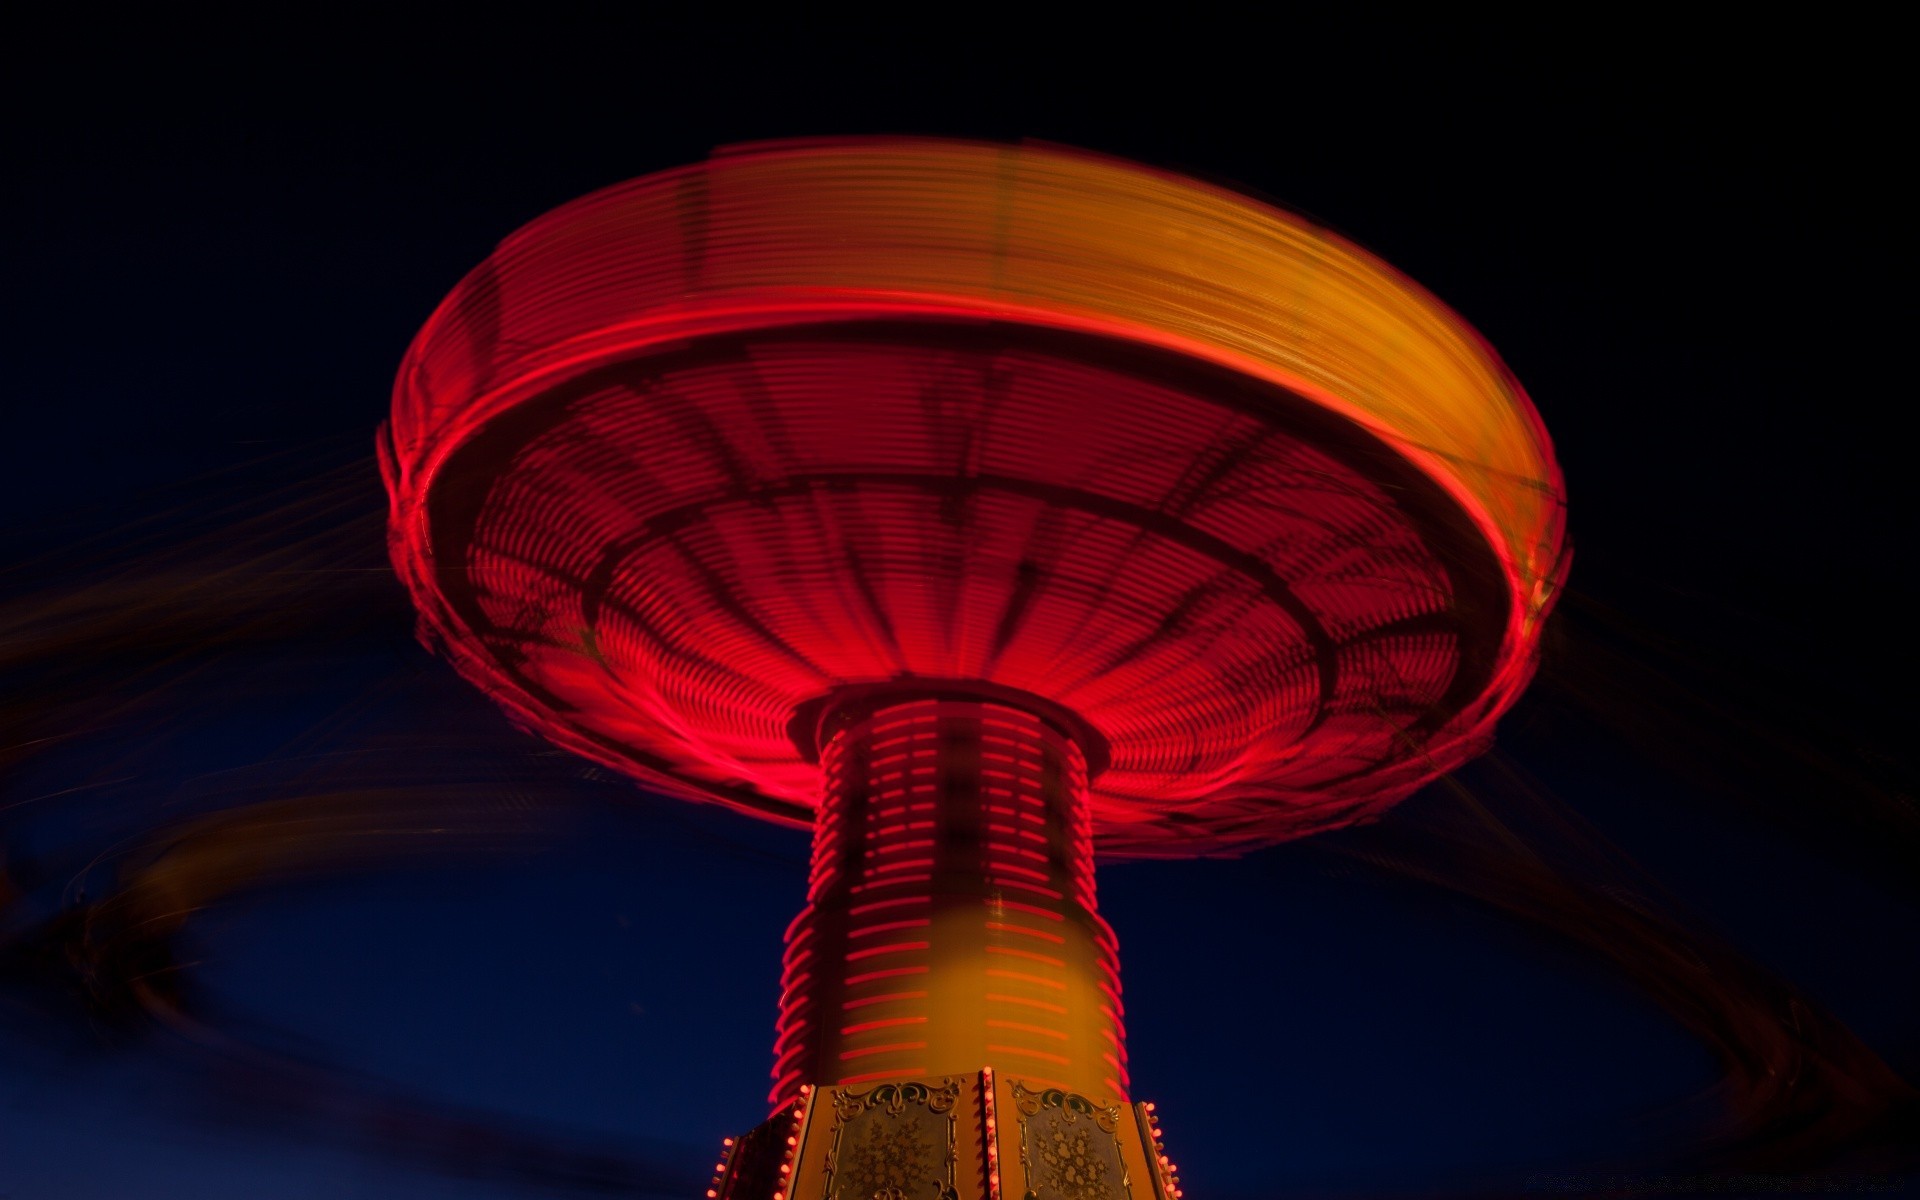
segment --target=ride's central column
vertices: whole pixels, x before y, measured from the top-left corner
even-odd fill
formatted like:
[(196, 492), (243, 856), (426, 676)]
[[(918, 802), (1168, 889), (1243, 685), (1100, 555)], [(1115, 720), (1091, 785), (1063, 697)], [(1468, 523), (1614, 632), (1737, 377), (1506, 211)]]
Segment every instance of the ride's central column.
[(791, 1103), (803, 1085), (861, 1087), (881, 1081), (972, 1074), (988, 1067), (1018, 1076), (1029, 1088), (1056, 1088), (1107, 1104), (1127, 1101), (1127, 1076), (1116, 939), (1096, 910), (1086, 758), (1069, 733), (1021, 709), (991, 702), (931, 699), (873, 703), (839, 714), (822, 732), (823, 803), (816, 828), (808, 904), (788, 931), (771, 1098), (776, 1108)]

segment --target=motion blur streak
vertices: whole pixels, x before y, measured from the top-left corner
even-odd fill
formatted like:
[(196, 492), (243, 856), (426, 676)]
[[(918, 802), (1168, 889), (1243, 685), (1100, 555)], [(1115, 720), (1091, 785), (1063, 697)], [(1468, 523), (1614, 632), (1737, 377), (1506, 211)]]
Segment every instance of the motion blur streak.
[(1822, 1165), (1835, 1148), (1853, 1145), (1890, 1146), (1920, 1131), (1920, 1096), (1844, 1026), (1783, 981), (1702, 929), (1688, 926), (1674, 900), (1568, 806), (1546, 793), (1518, 767), (1495, 751), (1473, 775), (1485, 778), (1474, 790), (1450, 777), (1445, 803), (1412, 807), (1393, 821), (1358, 831), (1332, 851), (1464, 895), (1520, 922), (1543, 929), (1621, 972), (1715, 1054), (1723, 1074), (1711, 1101), (1721, 1114), (1696, 1144), (1679, 1151), (1698, 1167), (1799, 1171)]
[[(392, 1157), (416, 1169), (582, 1195), (694, 1194), (700, 1179), (686, 1171), (684, 1146), (635, 1157), (650, 1141), (543, 1129), (521, 1118), (452, 1106), (302, 1050), (286, 1051), (203, 988), (178, 949), (195, 919), (296, 887), (352, 875), (514, 859), (549, 845), (569, 809), (549, 770), (505, 772), (488, 735), (453, 732), (399, 746), (361, 729), (351, 707), (311, 737), (347, 732), (347, 743), (315, 756), (297, 743), (264, 760), (239, 763), (189, 790), (155, 791), (144, 780), (163, 771), (170, 740), (194, 735), (199, 716), (180, 702), (210, 675), (247, 677), (254, 654), (311, 643), (321, 648), (404, 623), (403, 605), (378, 554), (380, 519), (372, 461), (364, 461), (231, 503), (232, 480), (199, 481), (220, 503), (158, 508), (148, 520), (26, 560), (9, 573), (34, 588), (6, 608), (0, 644), (8, 776), (50, 766), (67, 773), (67, 786), (0, 802), (0, 1013), (65, 1022), (108, 1054), (187, 1061), (167, 1078), (199, 1085), (170, 1101), (177, 1116)], [(72, 832), (57, 810), (85, 803), (98, 811), (103, 793), (112, 803)], [(118, 756), (100, 760), (66, 751), (75, 741), (113, 746)], [(352, 707), (376, 710), (392, 679), (375, 681)], [(285, 462), (253, 464), (273, 476)], [(574, 789), (596, 787), (574, 770)]]

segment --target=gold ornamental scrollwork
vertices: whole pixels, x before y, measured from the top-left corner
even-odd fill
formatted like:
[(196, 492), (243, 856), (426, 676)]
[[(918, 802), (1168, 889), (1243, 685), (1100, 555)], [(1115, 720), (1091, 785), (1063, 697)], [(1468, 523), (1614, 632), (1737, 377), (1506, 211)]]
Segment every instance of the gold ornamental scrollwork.
[(957, 1108), (963, 1085), (959, 1078), (948, 1078), (934, 1087), (916, 1082), (882, 1084), (863, 1091), (833, 1091), (834, 1128), (824, 1163), (826, 1200), (957, 1200)]
[(1097, 1105), (1080, 1095), (1055, 1088), (1035, 1091), (1014, 1080), (1012, 1090), (1020, 1126), (1020, 1159), (1028, 1186), (1023, 1200), (1131, 1200), (1131, 1185), (1118, 1134), (1121, 1111), (1117, 1105)]

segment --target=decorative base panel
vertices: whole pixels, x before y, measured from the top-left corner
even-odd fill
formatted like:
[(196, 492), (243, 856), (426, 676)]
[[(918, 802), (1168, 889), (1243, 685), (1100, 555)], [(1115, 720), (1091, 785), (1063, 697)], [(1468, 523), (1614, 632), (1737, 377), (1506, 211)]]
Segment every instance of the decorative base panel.
[(1056, 1088), (1030, 1087), (1018, 1077), (985, 1070), (976, 1074), (896, 1080), (851, 1087), (807, 1087), (792, 1105), (742, 1137), (728, 1140), (707, 1197), (711, 1200), (1180, 1200), (1178, 1179), (1166, 1157), (1151, 1104), (1104, 1105)]

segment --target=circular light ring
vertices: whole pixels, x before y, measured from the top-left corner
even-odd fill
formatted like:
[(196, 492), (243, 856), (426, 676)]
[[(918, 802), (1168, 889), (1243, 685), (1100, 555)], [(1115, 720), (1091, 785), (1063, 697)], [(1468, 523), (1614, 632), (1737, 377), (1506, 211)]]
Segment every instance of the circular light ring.
[(1503, 369), (1459, 319), (1375, 259), (1287, 215), (1185, 180), (1058, 150), (908, 141), (763, 147), (612, 189), (552, 213), (511, 238), (444, 303), (413, 346), (400, 378), (386, 451), (395, 560), (436, 643), (533, 729), (666, 789), (796, 820), (808, 819), (818, 777), (786, 735), (797, 709), (836, 689), (895, 678), (970, 679), (1045, 695), (1098, 729), (1114, 756), (1092, 799), (1103, 851), (1187, 855), (1279, 840), (1373, 813), (1474, 751), (1525, 680), (1561, 556), (1558, 476), (1536, 417)]

